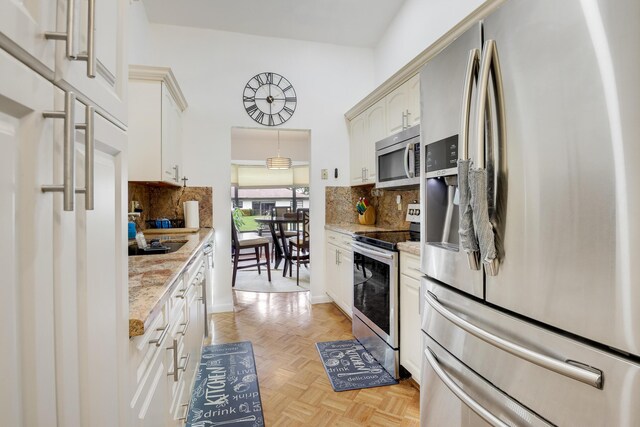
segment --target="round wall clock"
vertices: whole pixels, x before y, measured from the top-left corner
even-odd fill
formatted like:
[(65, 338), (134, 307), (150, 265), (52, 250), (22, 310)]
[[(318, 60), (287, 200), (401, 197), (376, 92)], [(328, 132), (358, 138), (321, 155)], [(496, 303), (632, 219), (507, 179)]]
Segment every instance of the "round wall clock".
[(277, 73), (267, 72), (263, 72), (258, 74), (250, 79), (246, 85), (243, 92), (243, 101), (244, 107), (248, 115), (255, 121), (260, 124), (267, 126), (276, 126), (285, 122), (291, 118), (296, 108), (297, 102), (297, 98), (296, 93), (291, 83), (285, 78)]

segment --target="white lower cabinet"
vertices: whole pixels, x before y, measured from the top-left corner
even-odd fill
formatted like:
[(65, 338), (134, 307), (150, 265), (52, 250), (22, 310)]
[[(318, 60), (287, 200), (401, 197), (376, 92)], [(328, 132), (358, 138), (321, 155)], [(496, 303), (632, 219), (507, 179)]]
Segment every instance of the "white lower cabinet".
[(326, 291), (328, 296), (339, 306), (342, 311), (350, 317), (352, 316), (353, 291), (353, 253), (350, 246), (351, 236), (344, 234), (326, 230), (325, 257), (325, 269)]
[(420, 306), (420, 274), (418, 269), (420, 264), (420, 260), (417, 256), (404, 252), (400, 252), (400, 364), (412, 374), (412, 378), (419, 384), (421, 379), (422, 347), (422, 340)]
[(154, 321), (144, 335), (131, 338), (129, 344), (129, 374), (133, 393), (130, 403), (131, 413), (130, 426), (182, 426), (186, 421), (196, 369), (199, 362), (204, 332), (204, 307), (201, 298), (203, 281), (205, 276), (204, 258), (200, 256), (182, 271), (180, 280), (176, 285)]

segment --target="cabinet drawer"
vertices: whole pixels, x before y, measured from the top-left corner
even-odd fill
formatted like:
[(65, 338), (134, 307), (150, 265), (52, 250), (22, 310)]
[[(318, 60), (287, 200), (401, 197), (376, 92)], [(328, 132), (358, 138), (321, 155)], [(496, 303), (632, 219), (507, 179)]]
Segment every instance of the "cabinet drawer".
[(401, 251), (400, 254), (400, 273), (415, 279), (420, 280), (422, 276), (420, 269), (420, 259), (419, 257), (409, 253)]
[(176, 311), (181, 309), (185, 303), (187, 294), (189, 290), (188, 283), (184, 280), (185, 276), (184, 273), (178, 281), (171, 293), (171, 295), (168, 301), (169, 311), (170, 314), (176, 313)]
[(165, 347), (168, 340), (169, 330), (171, 326), (169, 322), (169, 318), (166, 305), (164, 305), (154, 321), (144, 335), (131, 338), (129, 343), (132, 372), (135, 378), (135, 384), (139, 384), (141, 380), (146, 373), (155, 356)]
[(201, 252), (187, 268), (184, 279), (188, 281), (192, 281), (194, 279), (200, 274), (204, 274), (204, 257)]
[(343, 249), (351, 251), (351, 246), (352, 238), (351, 234), (346, 234), (334, 231), (326, 230), (326, 241)]

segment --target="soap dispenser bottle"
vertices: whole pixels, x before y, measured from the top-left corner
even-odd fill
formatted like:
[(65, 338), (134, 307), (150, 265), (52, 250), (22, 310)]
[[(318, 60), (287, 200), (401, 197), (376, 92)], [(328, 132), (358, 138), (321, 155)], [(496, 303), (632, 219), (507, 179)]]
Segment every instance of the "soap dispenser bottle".
[(131, 212), (127, 214), (129, 218), (128, 227), (128, 239), (131, 240), (136, 238), (137, 231), (135, 221), (135, 217), (139, 217), (141, 213), (137, 212)]

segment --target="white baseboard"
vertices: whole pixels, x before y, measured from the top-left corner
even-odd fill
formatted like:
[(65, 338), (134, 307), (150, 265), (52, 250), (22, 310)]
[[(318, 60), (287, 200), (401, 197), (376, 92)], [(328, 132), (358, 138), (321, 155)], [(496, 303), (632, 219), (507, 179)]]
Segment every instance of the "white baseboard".
[(232, 303), (230, 304), (214, 304), (212, 308), (210, 309), (209, 313), (211, 313), (234, 312), (234, 307)]
[(325, 295), (316, 295), (311, 297), (311, 304), (317, 304), (324, 303), (328, 303), (333, 301), (328, 295), (324, 294)]

